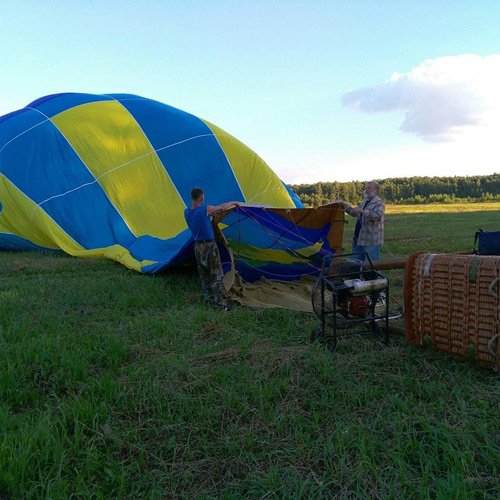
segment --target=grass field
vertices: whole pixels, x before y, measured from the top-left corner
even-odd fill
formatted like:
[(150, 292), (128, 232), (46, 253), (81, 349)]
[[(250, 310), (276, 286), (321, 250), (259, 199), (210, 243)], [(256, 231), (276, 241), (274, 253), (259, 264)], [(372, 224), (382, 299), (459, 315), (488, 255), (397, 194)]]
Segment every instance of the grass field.
[(387, 205), (386, 210), (387, 214), (407, 213), (405, 214), (414, 213), (445, 213), (474, 212), (497, 211), (499, 210), (499, 202), (479, 202), (477, 203), (457, 203), (437, 204), (439, 203), (427, 204), (399, 205)]
[[(427, 350), (407, 346), (403, 336), (391, 334), (392, 349), (369, 338), (352, 338), (341, 341), (334, 354), (307, 340), (318, 322), (312, 315), (281, 310), (252, 310), (241, 307), (229, 314), (211, 310), (203, 304), (198, 277), (187, 269), (152, 276), (140, 275), (110, 261), (77, 259), (58, 254), (30, 253), (1, 253), (0, 258), (0, 498), (102, 499), (117, 498), (217, 498), (308, 499), (312, 498), (491, 499), (500, 498), (500, 376)], [(500, 230), (500, 211), (395, 213), (388, 210), (384, 255), (405, 256), (418, 249), (436, 252), (471, 250), (476, 229)], [(401, 295), (401, 271), (391, 271), (391, 283)], [(346, 224), (346, 243), (355, 224)]]

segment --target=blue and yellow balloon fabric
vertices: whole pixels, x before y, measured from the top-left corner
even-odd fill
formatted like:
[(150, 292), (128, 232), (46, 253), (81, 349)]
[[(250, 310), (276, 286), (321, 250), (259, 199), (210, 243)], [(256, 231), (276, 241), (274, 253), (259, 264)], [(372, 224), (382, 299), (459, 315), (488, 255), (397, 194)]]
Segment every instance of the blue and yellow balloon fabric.
[[(195, 186), (203, 187), (207, 204), (215, 205), (230, 200), (290, 209), (304, 207), (299, 199), (276, 175), (259, 156), (239, 141), (211, 123), (165, 104), (135, 95), (123, 94), (96, 95), (75, 93), (63, 93), (40, 98), (22, 109), (0, 117), (0, 250), (61, 250), (74, 256), (111, 258), (138, 272), (153, 273), (184, 261), (193, 242), (183, 216), (185, 207), (190, 205), (190, 191)], [(222, 222), (229, 239), (234, 239), (232, 213)], [(258, 246), (267, 242), (259, 228), (260, 239), (248, 236)], [(252, 235), (261, 224), (253, 221), (245, 231)], [(256, 261), (264, 262), (272, 248), (268, 248)]]
[(290, 281), (298, 280), (305, 276), (319, 276), (324, 258), (331, 258), (341, 250), (342, 244), (344, 218), (342, 205), (335, 204), (317, 209), (281, 209), (240, 206), (228, 213), (218, 214), (215, 219), (231, 251), (226, 251), (220, 246), (224, 272), (230, 271), (232, 260), (235, 268), (244, 281), (253, 283), (263, 277), (269, 280)]

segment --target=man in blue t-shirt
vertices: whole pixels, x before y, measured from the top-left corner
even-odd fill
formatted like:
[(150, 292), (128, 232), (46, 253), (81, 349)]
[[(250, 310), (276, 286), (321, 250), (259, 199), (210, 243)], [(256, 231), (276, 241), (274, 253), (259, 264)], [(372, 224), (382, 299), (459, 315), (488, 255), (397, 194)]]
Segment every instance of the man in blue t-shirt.
[(204, 206), (204, 191), (200, 188), (194, 188), (191, 192), (191, 199), (192, 203), (191, 207), (185, 209), (184, 214), (186, 222), (191, 232), (195, 243), (194, 250), (198, 269), (202, 283), (205, 299), (211, 305), (222, 310), (229, 311), (228, 297), (223, 285), (223, 274), (220, 256), (215, 239), (210, 216), (220, 210), (224, 210), (234, 205), (239, 206), (238, 201), (233, 201), (214, 206), (210, 205)]

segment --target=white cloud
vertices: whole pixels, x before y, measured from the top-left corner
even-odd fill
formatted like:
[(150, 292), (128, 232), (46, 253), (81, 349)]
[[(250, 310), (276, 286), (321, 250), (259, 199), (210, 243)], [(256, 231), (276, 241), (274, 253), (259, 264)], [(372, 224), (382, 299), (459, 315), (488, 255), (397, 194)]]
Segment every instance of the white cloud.
[(407, 112), (400, 128), (403, 132), (414, 134), (426, 141), (433, 142), (453, 141), (475, 132), (474, 129), (500, 129), (500, 54), (482, 57), (474, 54), (467, 54), (426, 60), (419, 66), (406, 73), (394, 73), (386, 82), (362, 88), (345, 93), (342, 97), (343, 104), (363, 112), (372, 113), (402, 110)]

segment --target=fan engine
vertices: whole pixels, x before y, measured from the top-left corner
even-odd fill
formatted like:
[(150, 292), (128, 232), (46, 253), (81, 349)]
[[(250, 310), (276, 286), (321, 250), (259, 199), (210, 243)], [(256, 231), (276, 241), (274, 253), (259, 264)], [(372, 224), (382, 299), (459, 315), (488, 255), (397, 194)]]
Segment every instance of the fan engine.
[(384, 337), (377, 322), (384, 320), (388, 328), (388, 292), (389, 284), (387, 278), (374, 269), (369, 257), (365, 263), (351, 258), (356, 254), (345, 254), (337, 257), (327, 265), (323, 263), (322, 271), (320, 276), (313, 287), (312, 300), (313, 309), (321, 322), (321, 328), (315, 329), (312, 335), (312, 341), (317, 340), (327, 345), (331, 350), (335, 350), (340, 332), (358, 326), (369, 326), (369, 331), (363, 333), (372, 333), (385, 343), (388, 343), (387, 332)]

